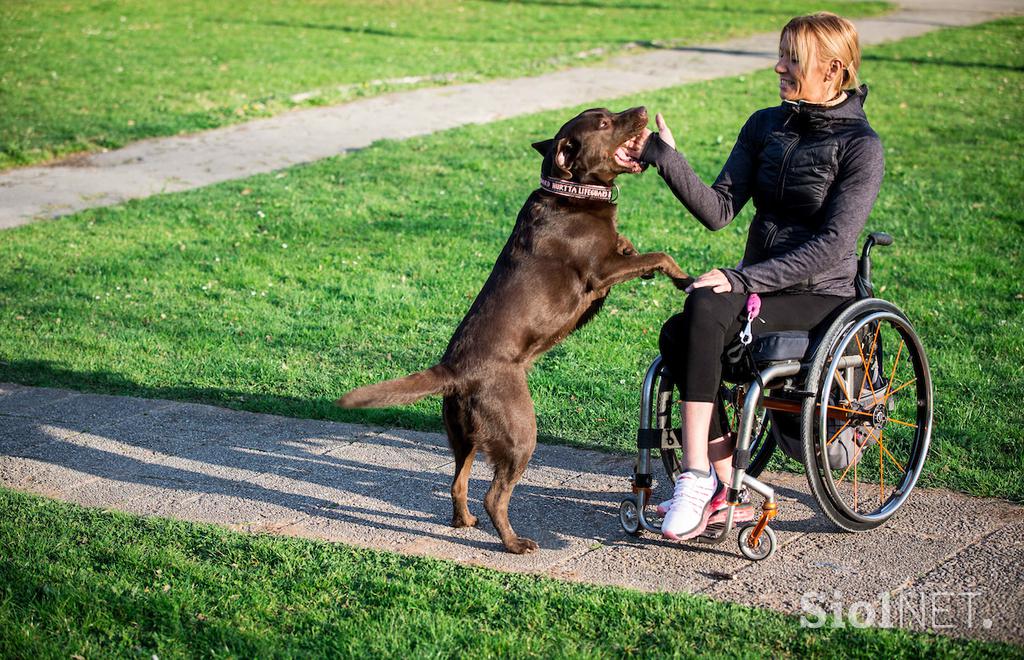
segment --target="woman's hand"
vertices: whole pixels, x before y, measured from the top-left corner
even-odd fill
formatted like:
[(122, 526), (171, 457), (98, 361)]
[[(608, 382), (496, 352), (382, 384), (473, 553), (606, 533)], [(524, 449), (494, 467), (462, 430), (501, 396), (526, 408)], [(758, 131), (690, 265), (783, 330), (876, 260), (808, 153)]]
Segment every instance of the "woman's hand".
[(721, 270), (714, 269), (698, 277), (690, 286), (685, 289), (685, 293), (691, 293), (696, 289), (700, 288), (711, 287), (714, 293), (728, 293), (732, 291), (732, 285)]
[(655, 120), (661, 140), (673, 149), (676, 149), (676, 143), (672, 132), (667, 125), (662, 114), (657, 112)]
[[(623, 145), (625, 154), (630, 160), (638, 161), (646, 146), (647, 142), (652, 134), (650, 130), (645, 127), (639, 135)], [(655, 118), (655, 122), (659, 132), (660, 137), (666, 144), (674, 149), (676, 146), (673, 134), (667, 125), (661, 113), (658, 113)]]

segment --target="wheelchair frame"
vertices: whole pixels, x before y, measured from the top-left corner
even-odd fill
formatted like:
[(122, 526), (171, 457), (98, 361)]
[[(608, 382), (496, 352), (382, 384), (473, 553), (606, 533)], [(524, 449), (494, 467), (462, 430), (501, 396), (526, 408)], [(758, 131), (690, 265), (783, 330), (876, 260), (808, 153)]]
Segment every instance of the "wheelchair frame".
[[(728, 511), (725, 523), (719, 530), (697, 537), (698, 542), (712, 544), (722, 543), (734, 527), (733, 516), (742, 488), (746, 487), (764, 497), (761, 515), (744, 540), (747, 546), (756, 549), (761, 545), (761, 535), (767, 533), (770, 547), (763, 550), (763, 559), (771, 555), (777, 545), (774, 533), (768, 524), (778, 513), (778, 504), (774, 488), (745, 472), (749, 462), (753, 428), (758, 408), (788, 412), (800, 412), (800, 405), (791, 401), (762, 396), (768, 385), (779, 379), (797, 375), (807, 367), (805, 363), (793, 360), (770, 365), (760, 371), (761, 381), (754, 380), (746, 385), (733, 459), (733, 477), (727, 496)], [(630, 534), (638, 531), (627, 520), (635, 517), (636, 525), (651, 533), (660, 533), (661, 525), (647, 519), (645, 510), (653, 484), (651, 449), (668, 449), (681, 444), (673, 429), (659, 429), (652, 427), (654, 382), (662, 370), (662, 359), (659, 354), (647, 370), (644, 381), (641, 403), (640, 429), (638, 433), (638, 459), (633, 480), (634, 499), (628, 498), (623, 503), (628, 509), (623, 515), (623, 526)], [(847, 356), (840, 360), (839, 369), (859, 365), (860, 356)]]
[[(857, 285), (859, 299), (848, 306), (831, 324), (816, 352), (802, 359), (771, 362), (757, 371), (750, 382), (737, 386), (735, 403), (742, 399), (733, 458), (733, 476), (727, 491), (727, 512), (724, 524), (710, 527), (693, 541), (720, 545), (734, 528), (733, 518), (744, 487), (764, 498), (759, 517), (740, 528), (739, 549), (744, 556), (755, 561), (769, 558), (779, 545), (769, 522), (778, 514), (778, 503), (774, 488), (747, 473), (759, 409), (802, 415), (801, 431), (805, 457), (815, 449), (808, 439), (814, 432), (811, 423), (825, 424), (826, 419), (845, 420), (844, 427), (854, 421), (868, 421), (854, 415), (878, 415), (879, 458), (885, 448), (881, 441), (882, 431), (888, 421), (885, 410), (892, 383), (890, 378), (884, 401), (871, 412), (816, 402), (821, 393), (799, 389), (808, 387), (809, 375), (814, 374), (811, 385), (817, 388), (824, 369), (827, 389), (841, 370), (850, 383), (853, 369), (867, 365), (862, 351), (857, 355), (844, 353), (859, 330), (886, 320), (897, 322), (896, 330), (907, 346), (908, 360), (913, 360), (915, 378), (900, 386), (900, 391), (916, 381), (916, 424), (897, 422), (915, 428), (913, 444), (901, 485), (873, 518), (854, 515), (846, 520), (811, 481), (818, 466), (805, 463), (812, 492), (827, 517), (847, 531), (865, 531), (881, 524), (905, 502), (918, 479), (930, 443), (932, 395), (930, 373), (921, 342), (903, 313), (891, 303), (872, 297), (869, 251), (874, 244), (888, 245), (893, 241), (887, 234), (870, 234), (860, 261)], [(661, 418), (655, 423), (656, 407), (662, 405), (664, 382), (656, 389), (655, 384), (666, 375), (660, 354), (652, 363), (644, 376), (637, 443), (638, 456), (632, 481), (633, 494), (620, 503), (620, 522), (625, 532), (638, 536), (642, 530), (660, 534), (661, 524), (650, 519), (645, 512), (653, 488), (652, 450), (665, 451), (683, 446), (676, 428), (660, 428)], [(793, 398), (765, 395), (780, 386), (797, 395)], [(673, 405), (670, 387), (668, 406)], [(897, 353), (893, 374), (900, 359)], [(811, 460), (822, 461), (819, 454)]]

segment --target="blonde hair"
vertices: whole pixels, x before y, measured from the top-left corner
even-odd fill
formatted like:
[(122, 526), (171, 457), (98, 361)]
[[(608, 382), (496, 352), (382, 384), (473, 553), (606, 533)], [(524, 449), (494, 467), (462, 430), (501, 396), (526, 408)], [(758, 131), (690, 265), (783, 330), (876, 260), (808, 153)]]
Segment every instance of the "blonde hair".
[[(857, 89), (860, 85), (858, 74), (861, 58), (858, 33), (852, 22), (828, 11), (814, 14), (796, 17), (790, 20), (782, 30), (780, 38), (780, 54), (801, 63), (801, 69), (806, 72), (806, 62), (811, 62), (814, 57), (823, 63), (838, 59), (843, 65), (843, 73), (834, 91)], [(787, 50), (782, 52), (784, 42)]]

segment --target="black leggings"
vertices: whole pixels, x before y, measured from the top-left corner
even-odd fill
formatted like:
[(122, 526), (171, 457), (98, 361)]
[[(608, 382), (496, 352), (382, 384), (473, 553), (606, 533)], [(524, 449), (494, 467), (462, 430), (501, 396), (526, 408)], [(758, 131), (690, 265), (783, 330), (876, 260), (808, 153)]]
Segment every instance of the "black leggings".
[[(684, 401), (712, 402), (716, 400), (722, 376), (722, 356), (724, 349), (745, 325), (747, 293), (713, 293), (708, 287), (696, 290), (687, 297), (682, 313), (674, 315), (665, 322), (661, 330), (659, 344), (663, 359), (671, 371)], [(795, 330), (810, 330), (827, 318), (835, 309), (849, 299), (839, 296), (808, 294), (761, 294), (762, 303), (759, 317), (751, 326), (753, 335), (774, 331)], [(717, 414), (713, 414), (709, 439), (720, 437), (724, 432)]]

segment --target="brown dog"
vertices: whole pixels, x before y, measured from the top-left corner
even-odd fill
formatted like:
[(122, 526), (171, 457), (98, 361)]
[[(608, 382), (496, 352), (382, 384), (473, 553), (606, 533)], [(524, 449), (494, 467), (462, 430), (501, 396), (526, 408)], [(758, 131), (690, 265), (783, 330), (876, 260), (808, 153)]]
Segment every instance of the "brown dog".
[(587, 110), (565, 124), (554, 138), (533, 145), (543, 156), (542, 187), (531, 194), (519, 214), (516, 224), (485, 285), (455, 333), (439, 365), (403, 378), (355, 389), (336, 402), (345, 408), (378, 407), (408, 404), (430, 394), (443, 394), (443, 418), (455, 459), (455, 474), (451, 489), (454, 527), (473, 526), (477, 521), (467, 507), (468, 478), (477, 449), (482, 449), (494, 466), (494, 477), (483, 503), (506, 548), (515, 554), (535, 551), (536, 542), (516, 535), (508, 521), (508, 506), (512, 490), (524, 472), (536, 445), (536, 420), (526, 374), (534, 360), (596, 314), (614, 284), (662, 271), (682, 289), (692, 281), (666, 253), (637, 254), (629, 240), (617, 233), (611, 184), (619, 173), (640, 171), (639, 165), (625, 157), (620, 147), (647, 126), (647, 109), (640, 107), (615, 114), (603, 109)]

